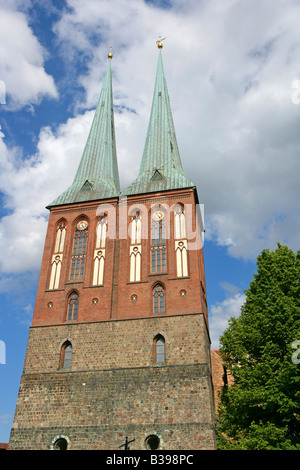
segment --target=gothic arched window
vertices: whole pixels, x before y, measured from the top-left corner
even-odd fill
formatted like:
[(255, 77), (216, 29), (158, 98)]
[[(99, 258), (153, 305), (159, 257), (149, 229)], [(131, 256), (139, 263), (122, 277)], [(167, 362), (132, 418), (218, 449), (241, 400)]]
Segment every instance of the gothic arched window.
[(165, 311), (165, 292), (163, 286), (160, 284), (156, 284), (153, 290), (153, 312), (156, 313), (164, 313)]
[(181, 204), (176, 204), (175, 208), (174, 219), (174, 229), (175, 239), (182, 239), (186, 238), (185, 214)]
[(49, 285), (49, 289), (58, 289), (62, 263), (64, 246), (66, 233), (66, 224), (63, 220), (57, 224), (56, 233), (55, 244), (51, 262), (51, 271)]
[(176, 261), (177, 277), (181, 277), (188, 276), (188, 269), (187, 250), (186, 227), (185, 214), (181, 205), (182, 204), (177, 204), (175, 208), (174, 217), (174, 231), (175, 245)]
[(160, 363), (165, 362), (165, 340), (163, 336), (161, 335), (157, 335), (154, 339), (154, 362), (156, 363)]
[(105, 252), (106, 237), (107, 231), (107, 217), (105, 216), (98, 221), (97, 228), (97, 233), (96, 244), (94, 252), (94, 262), (93, 281), (93, 285), (103, 285), (104, 274)]
[(135, 215), (131, 217), (130, 228), (131, 228), (130, 233), (130, 282), (137, 282), (141, 280), (141, 216), (138, 210)]
[(97, 225), (97, 233), (96, 248), (105, 248), (107, 229), (107, 217), (106, 215), (102, 217), (101, 217), (98, 222)]
[(70, 369), (71, 365), (72, 353), (72, 344), (68, 341), (66, 341), (63, 345), (61, 349), (61, 353), (60, 366), (61, 369)]
[(68, 303), (67, 320), (69, 321), (73, 320), (77, 320), (78, 313), (78, 309), (79, 297), (77, 293), (76, 292), (72, 292), (69, 297), (68, 299)]
[(71, 268), (70, 279), (75, 280), (83, 279), (84, 270), (86, 255), (87, 241), (88, 227), (88, 223), (86, 220), (82, 220), (77, 223), (74, 238), (73, 251)]
[(151, 219), (151, 272), (161, 272), (166, 271), (166, 239), (165, 212), (160, 208), (152, 212)]

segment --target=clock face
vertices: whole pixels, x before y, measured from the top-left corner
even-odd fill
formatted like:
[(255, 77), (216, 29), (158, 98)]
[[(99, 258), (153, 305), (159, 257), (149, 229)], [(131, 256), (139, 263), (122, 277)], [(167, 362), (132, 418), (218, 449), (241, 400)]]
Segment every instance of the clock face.
[(160, 210), (157, 210), (157, 212), (156, 210), (152, 216), (154, 220), (158, 221), (162, 220), (164, 216), (164, 212)]
[(87, 221), (84, 220), (80, 221), (77, 225), (77, 229), (80, 230), (84, 230), (86, 229), (88, 225)]

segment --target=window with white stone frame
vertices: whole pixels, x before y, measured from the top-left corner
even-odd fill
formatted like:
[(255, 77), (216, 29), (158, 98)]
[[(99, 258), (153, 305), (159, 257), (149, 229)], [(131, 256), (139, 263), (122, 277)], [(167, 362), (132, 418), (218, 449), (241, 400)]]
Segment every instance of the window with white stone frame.
[(51, 269), (49, 285), (49, 289), (58, 289), (59, 285), (62, 263), (64, 246), (66, 234), (66, 224), (63, 220), (57, 224), (55, 242), (54, 250), (52, 256), (51, 265)]
[(93, 285), (103, 285), (104, 279), (105, 250), (107, 230), (107, 216), (103, 216), (98, 222), (97, 224), (96, 243), (94, 253), (94, 260), (93, 281)]
[(77, 223), (74, 236), (73, 250), (71, 268), (70, 276), (70, 280), (82, 280), (84, 275), (84, 270), (85, 266), (87, 245), (88, 229), (88, 223), (84, 218)]
[(175, 245), (176, 263), (177, 277), (183, 277), (188, 276), (188, 264), (187, 249), (186, 226), (185, 216), (182, 205), (177, 203), (174, 213), (174, 231)]
[(165, 272), (167, 268), (166, 265), (166, 232), (165, 211), (160, 208), (152, 212), (151, 219), (151, 260), (150, 258), (151, 271), (152, 273), (157, 272)]
[(139, 282), (141, 279), (141, 225), (142, 221), (140, 212), (136, 212), (136, 214), (131, 217), (130, 226), (130, 250), (129, 254), (130, 258), (130, 282)]

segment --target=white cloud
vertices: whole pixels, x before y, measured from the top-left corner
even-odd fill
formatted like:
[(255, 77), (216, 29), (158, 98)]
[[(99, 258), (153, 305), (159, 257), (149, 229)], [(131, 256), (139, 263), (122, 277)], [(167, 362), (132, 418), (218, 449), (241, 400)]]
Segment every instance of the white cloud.
[(46, 72), (44, 66), (44, 61), (46, 52), (29, 26), (29, 20), (25, 13), (16, 10), (20, 2), (0, 2), (0, 52), (1, 74), (0, 78), (6, 85), (6, 103), (7, 108), (14, 109), (24, 106), (38, 103), (43, 96), (48, 96), (56, 99), (58, 95), (53, 77)]
[[(117, 145), (121, 183), (123, 188), (129, 185), (137, 175), (144, 145), (151, 105), (157, 57), (155, 41), (160, 34), (167, 37), (163, 51), (163, 59), (178, 140), (185, 172), (197, 184), (200, 202), (205, 204), (206, 239), (214, 239), (218, 244), (226, 246), (233, 257), (254, 258), (265, 247), (273, 247), (278, 240), (295, 249), (299, 247), (300, 219), (294, 215), (299, 213), (300, 205), (298, 185), (300, 144), (299, 131), (300, 106), (292, 103), (292, 82), (299, 77), (300, 45), (297, 20), (299, 12), (298, 4), (283, 0), (279, 2), (255, 0), (248, 3), (230, 0), (213, 0), (209, 2), (174, 1), (172, 9), (163, 10), (140, 1), (115, 0), (89, 1), (70, 0), (54, 30), (66, 62), (76, 64), (76, 58), (82, 54), (89, 58), (87, 71), (76, 77), (86, 90), (86, 101), (77, 103), (78, 116), (59, 124), (55, 132), (48, 127), (41, 129), (36, 154), (29, 156), (2, 143), (0, 184), (9, 214), (2, 218), (0, 225), (1, 270), (10, 273), (30, 269), (38, 269), (46, 227), (47, 212), (43, 208), (72, 182), (87, 136), (93, 113), (82, 110), (96, 105), (105, 71), (109, 46), (113, 45), (114, 58), (112, 63)], [(16, 103), (34, 101), (42, 93), (56, 96), (52, 79), (43, 69), (44, 51), (30, 29), (25, 14), (4, 9), (4, 16), (12, 27), (16, 24), (18, 32), (12, 39), (11, 52), (17, 57), (23, 57), (19, 64), (27, 64), (19, 76), (26, 79), (22, 86), (16, 82), (16, 60), (9, 61), (8, 53), (2, 50), (6, 72), (13, 74), (10, 89)]]
[(237, 293), (228, 297), (224, 300), (215, 304), (210, 307), (209, 316), (209, 327), (211, 339), (211, 345), (212, 349), (219, 349), (219, 340), (220, 336), (228, 326), (228, 320), (232, 317), (238, 317), (240, 314), (240, 308), (244, 303), (246, 298), (245, 294)]
[(4, 273), (21, 273), (28, 270), (39, 270), (46, 231), (48, 212), (45, 208), (50, 203), (72, 183), (74, 175), (70, 168), (75, 169), (78, 165), (92, 120), (93, 112), (88, 112), (83, 115), (70, 119), (59, 127), (55, 134), (48, 128), (43, 128), (40, 133), (37, 153), (23, 160), (20, 149), (6, 147), (4, 140), (4, 135), (0, 132), (0, 185), (5, 201), (4, 207), (8, 210), (8, 215), (3, 216), (0, 221), (0, 271)]
[[(216, 0), (209, 2), (173, 2), (173, 9), (162, 10), (138, 0), (131, 2), (115, 1), (113, 13), (111, 2), (91, 0), (83, 3), (77, 0), (69, 0), (70, 9), (56, 26), (56, 32), (66, 49), (89, 54), (89, 70), (79, 78), (86, 90), (86, 104), (96, 103), (100, 88), (99, 77), (103, 75), (106, 64), (104, 59), (112, 43), (115, 57), (113, 63), (115, 103), (135, 110), (137, 114), (126, 113), (126, 121), (117, 115), (117, 134), (118, 154), (122, 187), (128, 185), (136, 176), (144, 144), (151, 105), (157, 56), (154, 42), (160, 33), (167, 37), (163, 54), (166, 74), (173, 113), (184, 169), (197, 185), (201, 202), (205, 204), (207, 239), (214, 239), (221, 245), (227, 246), (231, 256), (254, 259), (264, 247), (274, 247), (278, 240), (297, 250), (300, 221), (293, 216), (300, 210), (300, 200), (297, 188), (300, 169), (298, 132), (300, 107), (292, 103), (292, 83), (299, 76), (300, 46), (298, 23), (299, 5), (285, 0), (275, 3), (268, 0), (248, 2)], [(94, 40), (96, 36), (103, 38), (100, 45)]]

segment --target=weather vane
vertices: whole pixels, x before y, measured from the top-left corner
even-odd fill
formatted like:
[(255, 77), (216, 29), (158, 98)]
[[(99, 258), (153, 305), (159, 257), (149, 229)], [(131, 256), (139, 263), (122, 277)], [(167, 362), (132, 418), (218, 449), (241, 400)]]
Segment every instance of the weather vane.
[(113, 58), (112, 50), (112, 46), (110, 46), (110, 51), (108, 55), (108, 58), (111, 59)]
[(161, 36), (158, 37), (160, 38), (156, 41), (157, 47), (161, 49), (162, 47), (163, 49), (163, 46), (162, 41), (166, 39), (166, 36), (165, 38), (161, 38)]

